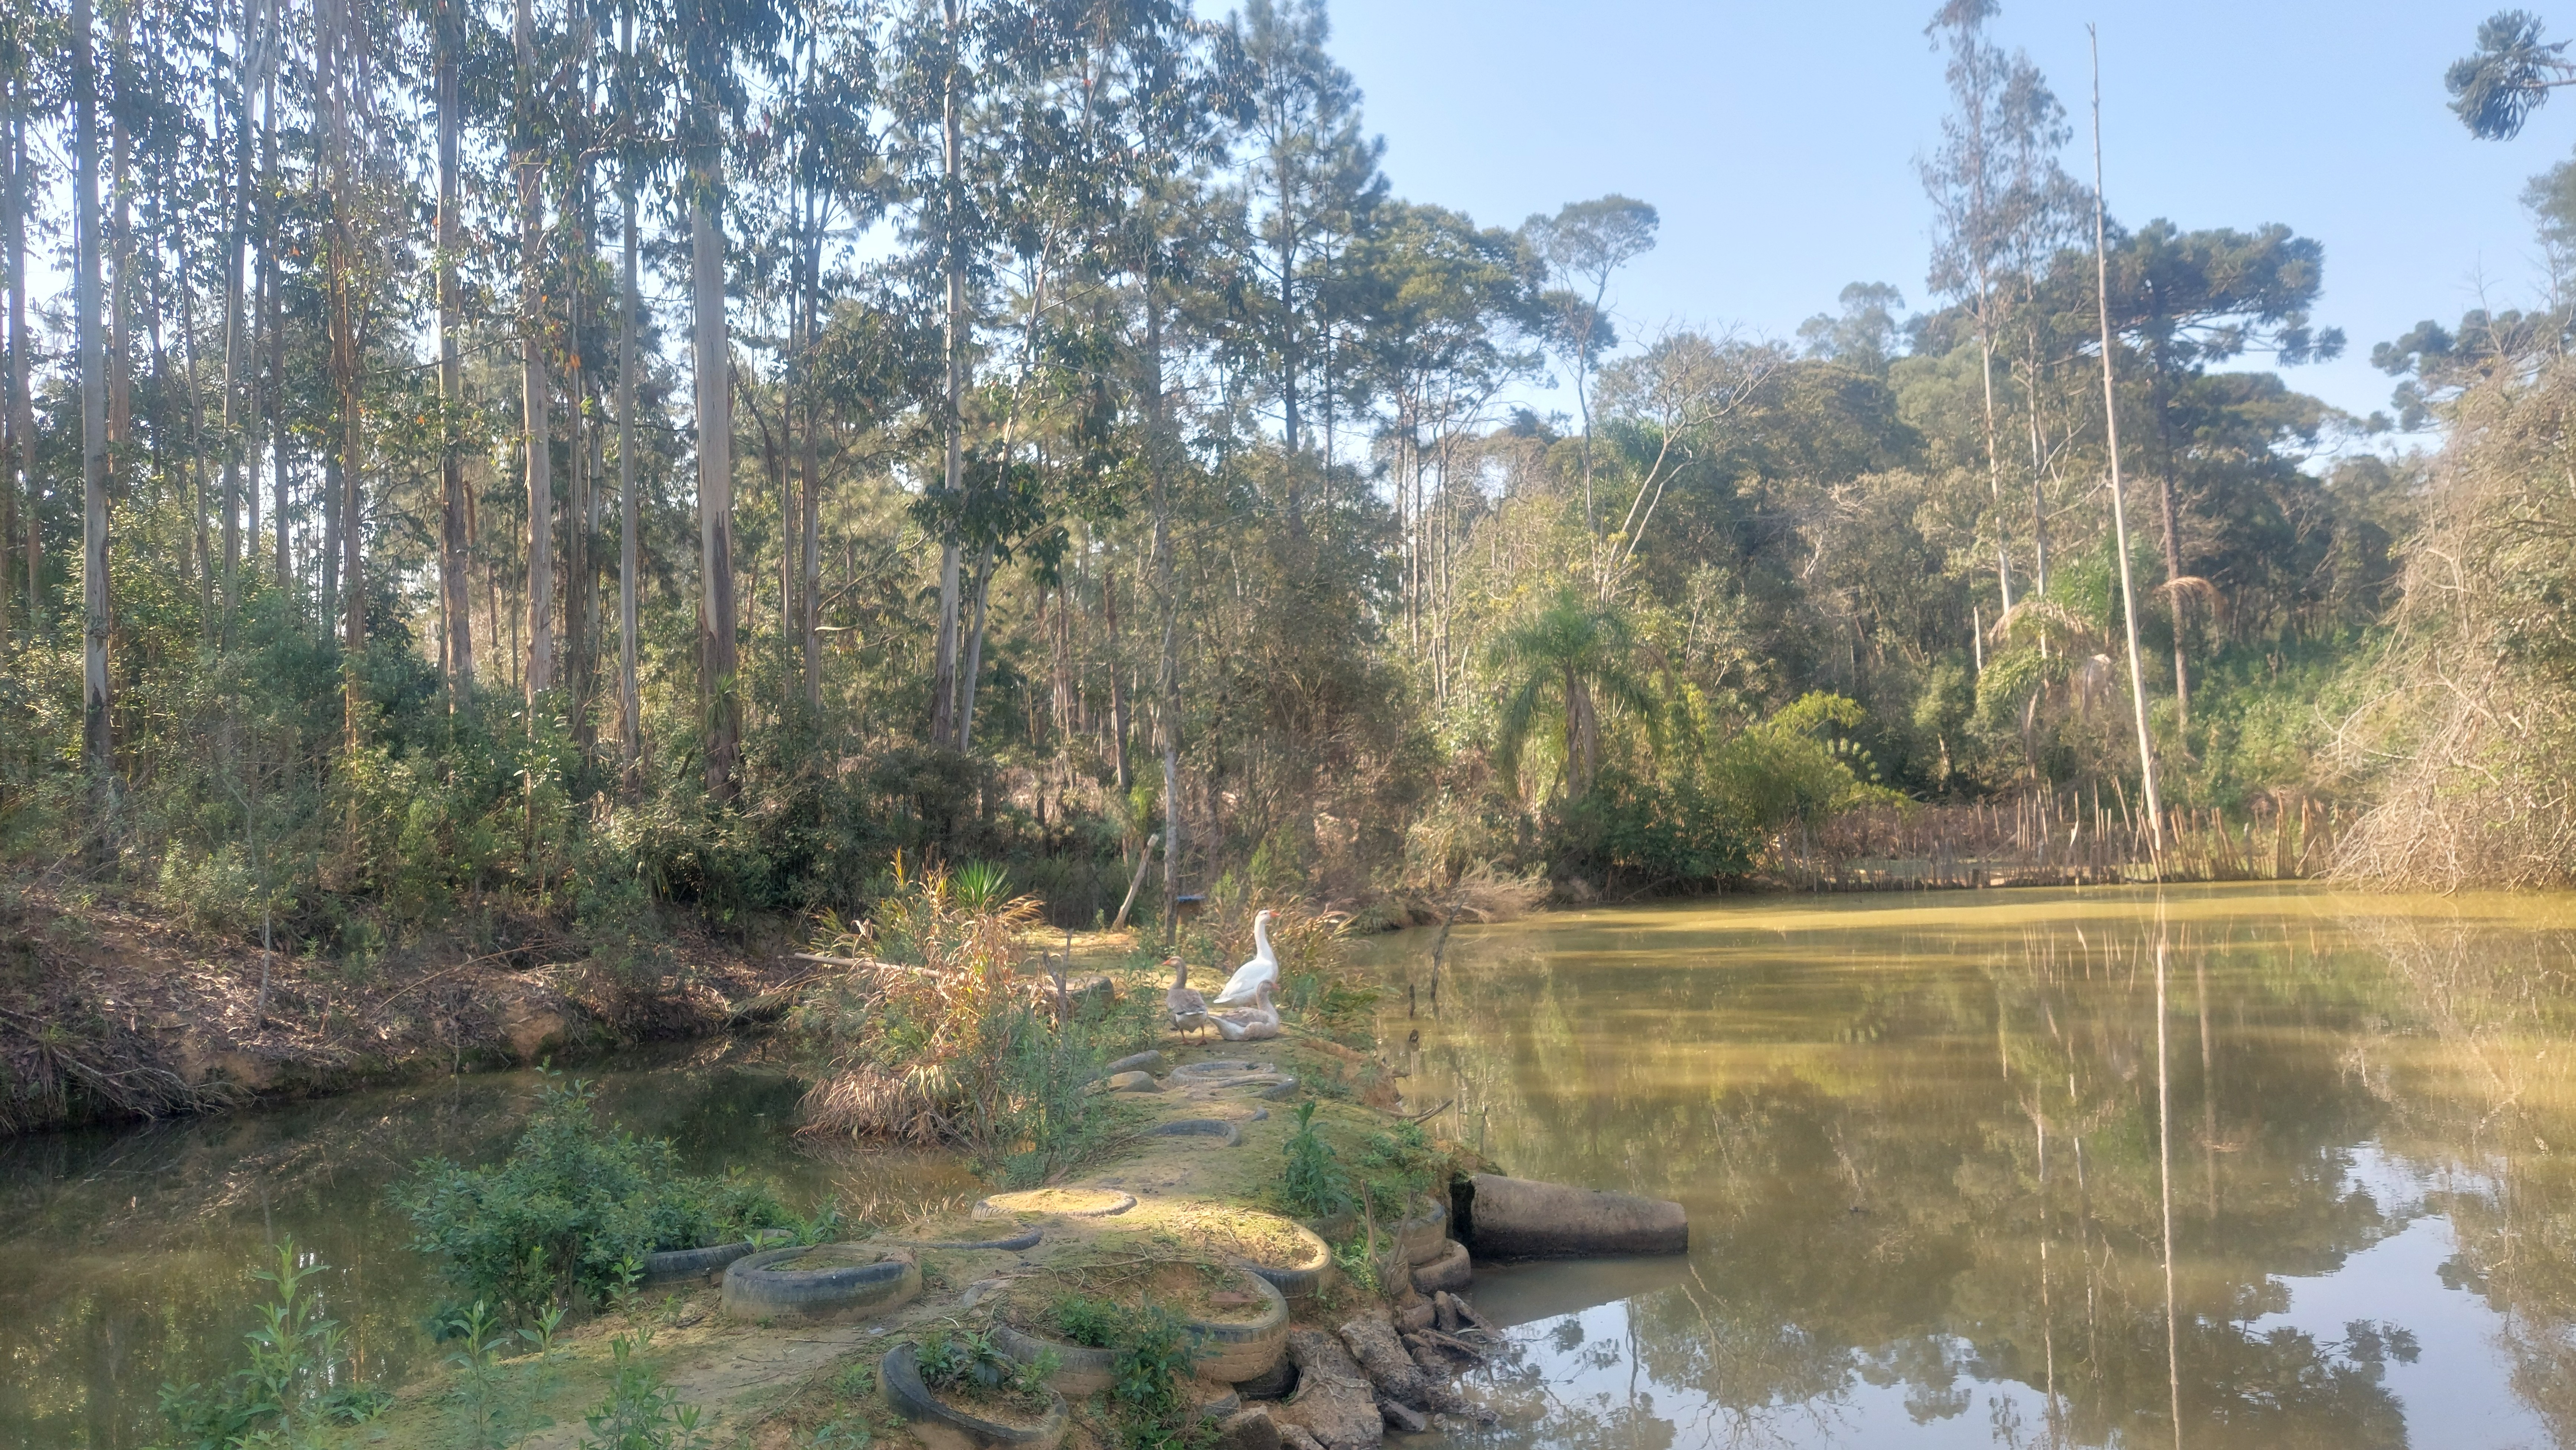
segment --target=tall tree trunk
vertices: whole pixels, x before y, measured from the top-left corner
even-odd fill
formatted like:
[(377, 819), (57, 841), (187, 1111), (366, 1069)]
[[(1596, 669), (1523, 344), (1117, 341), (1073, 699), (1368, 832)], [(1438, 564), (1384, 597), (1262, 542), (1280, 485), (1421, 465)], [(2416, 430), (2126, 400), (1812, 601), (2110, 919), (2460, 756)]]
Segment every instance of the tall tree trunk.
[(2171, 426), (2169, 377), (2161, 355), (2153, 360), (2154, 398), (2163, 466), (2158, 472), (2158, 493), (2161, 512), (2163, 550), (2167, 569), (2166, 595), (2174, 627), (2174, 665), (2176, 680), (2176, 715), (2178, 727), (2188, 727), (2190, 714), (2190, 692), (2185, 644), (2186, 600), (2178, 582), (2184, 577), (2180, 555), (2177, 523), (2178, 507), (2175, 483), (2177, 454)]
[(104, 235), (112, 257), (112, 277), (106, 299), (107, 361), (107, 407), (106, 430), (111, 497), (131, 495), (131, 365), (129, 323), (132, 256), (130, 197), (131, 138), (126, 115), (137, 100), (133, 78), (130, 5), (115, 6), (111, 20), (110, 89), (115, 102), (110, 108), (111, 154), (110, 193), (112, 213)]
[(41, 626), (42, 498), (40, 481), (33, 465), (34, 427), (32, 409), (33, 348), (27, 324), (28, 277), (25, 238), (27, 216), (32, 203), (32, 173), (26, 147), (26, 117), (22, 114), (29, 83), (23, 75), (16, 79), (10, 117), (9, 134), (12, 204), (9, 210), (7, 244), (12, 285), (9, 300), (11, 350), (8, 405), (13, 435), (18, 441), (16, 464), (23, 480), (26, 514), (24, 542), (25, 623), (31, 638)]
[(281, 178), (277, 141), (278, 71), (282, 48), (281, 19), (282, 0), (271, 0), (266, 13), (267, 35), (263, 67), (263, 106), (259, 210), (262, 328), (265, 344), (264, 405), (259, 411), (268, 423), (275, 581), (282, 593), (290, 588), (295, 572), (291, 539), (288, 426), (284, 411), (285, 358), (278, 216)]
[(819, 278), (822, 231), (825, 219), (817, 188), (809, 184), (804, 246), (801, 327), (805, 358), (800, 371), (804, 407), (799, 451), (802, 509), (800, 535), (802, 611), (800, 621), (805, 697), (809, 710), (821, 709), (819, 516), (820, 502), (819, 434), (823, 411), (813, 355), (819, 343), (820, 313)]
[[(18, 319), (23, 318), (23, 251), (19, 204), (18, 152), (15, 142), (18, 125), (18, 76), (0, 72), (0, 268), (4, 268), (8, 302), (0, 311), (0, 325), (6, 325), (6, 353), (0, 356), (0, 655), (6, 655), (13, 643), (11, 625), (16, 603), (14, 591), (22, 482), (31, 475), (21, 464), (30, 440), (20, 429), (16, 379), (26, 344)], [(36, 519), (31, 506), (27, 518), (31, 532)]]
[(94, 50), (91, 0), (71, 0), (71, 31), (75, 124), (74, 157), (75, 283), (81, 402), (84, 515), (84, 682), (83, 759), (91, 778), (100, 845), (103, 849), (113, 806), (110, 694), (107, 655), (111, 627), (108, 564), (108, 473), (106, 361), (102, 320), (97, 106), (99, 81)]
[(437, 50), (434, 81), (437, 118), (438, 211), (436, 276), (439, 338), (440, 468), (442, 494), (440, 580), (446, 625), (451, 710), (467, 709), (474, 685), (474, 655), (464, 456), (457, 426), (463, 412), (460, 330), (462, 322), (458, 260), (462, 245), (459, 149), (461, 130), (460, 57), (462, 42), (459, 0), (436, 0), (433, 20)]
[(622, 232), (622, 301), (619, 338), (618, 443), (620, 531), (619, 611), (620, 631), (620, 727), (621, 761), (625, 787), (631, 791), (640, 785), (640, 704), (637, 671), (639, 513), (635, 487), (635, 375), (638, 364), (636, 331), (641, 304), (639, 277), (639, 217), (631, 178), (621, 168)]
[(242, 468), (248, 440), (257, 434), (257, 419), (243, 416), (249, 359), (246, 320), (246, 258), (250, 237), (250, 194), (253, 186), (250, 99), (255, 89), (252, 74), (255, 0), (244, 0), (235, 67), (237, 84), (232, 165), (227, 179), (231, 193), (223, 255), (223, 388), (220, 439), (223, 450), (221, 520), (223, 555), (221, 570), (221, 633), (229, 640), (239, 597), (239, 569), (242, 558)]
[(521, 287), (520, 312), (525, 479), (528, 505), (525, 689), (534, 728), (536, 697), (553, 684), (553, 521), (548, 382), (544, 354), (544, 312), (543, 155), (536, 132), (538, 74), (532, 0), (517, 0), (515, 34), (518, 102), (516, 166), (521, 240)]
[[(712, 207), (717, 205), (722, 161), (711, 136), (698, 155), (689, 206), (693, 256), (701, 555), (701, 673), (707, 709), (705, 776), (708, 792), (729, 801), (737, 789), (740, 719), (731, 521), (732, 469), (731, 377), (724, 286), (724, 239)], [(707, 127), (717, 124), (713, 98), (700, 96)]]
[(1178, 644), (1178, 606), (1171, 521), (1173, 450), (1164, 385), (1163, 324), (1158, 269), (1149, 261), (1143, 272), (1145, 322), (1145, 399), (1148, 412), (1147, 460), (1154, 516), (1153, 555), (1161, 616), (1158, 709), (1164, 792), (1164, 858), (1162, 923), (1167, 944), (1176, 939), (1183, 830), (1178, 764), (1180, 748), (1181, 705)]
[(1130, 760), (1131, 723), (1129, 694), (1126, 685), (1126, 663), (1121, 646), (1115, 593), (1116, 575), (1114, 569), (1104, 571), (1102, 584), (1104, 617), (1111, 692), (1111, 721), (1114, 739), (1115, 780), (1120, 793), (1122, 811), (1134, 784)]
[(966, 337), (964, 261), (959, 226), (963, 184), (959, 87), (964, 0), (942, 0), (949, 51), (943, 90), (943, 266), (945, 281), (945, 380), (943, 398), (944, 454), (943, 484), (949, 509), (943, 528), (939, 581), (939, 620), (934, 655), (932, 741), (939, 747), (958, 748), (957, 704), (960, 607), (960, 542), (957, 518), (963, 508), (962, 425), (963, 359)]

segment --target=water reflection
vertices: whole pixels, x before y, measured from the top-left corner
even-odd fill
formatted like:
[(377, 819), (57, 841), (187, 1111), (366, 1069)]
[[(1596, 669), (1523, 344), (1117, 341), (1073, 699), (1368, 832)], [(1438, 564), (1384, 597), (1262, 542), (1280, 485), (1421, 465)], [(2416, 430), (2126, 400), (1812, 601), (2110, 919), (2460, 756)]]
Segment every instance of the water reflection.
[[(228, 1118), (126, 1131), (45, 1135), (0, 1144), (0, 1347), (9, 1371), (0, 1384), (0, 1447), (121, 1449), (154, 1443), (158, 1389), (166, 1380), (210, 1377), (230, 1366), (252, 1321), (247, 1273), (261, 1247), (289, 1233), (333, 1268), (321, 1281), (328, 1313), (343, 1322), (361, 1375), (399, 1385), (431, 1355), (422, 1324), (440, 1296), (420, 1256), (409, 1251), (410, 1225), (385, 1204), (384, 1187), (426, 1155), (485, 1162), (507, 1151), (536, 1086), (533, 1073), (459, 1078), (416, 1089), (370, 1093)], [(604, 1110), (636, 1131), (673, 1137), (691, 1172), (747, 1165), (779, 1178), (791, 1207), (807, 1208), (829, 1192), (846, 1204), (922, 1201), (969, 1190), (975, 1181), (944, 1156), (890, 1153), (826, 1165), (799, 1154), (786, 1136), (801, 1085), (780, 1072), (718, 1052), (667, 1054), (597, 1073)]]
[[(1518, 1173), (1677, 1197), (1692, 1210), (1694, 1252), (1665, 1266), (1530, 1265), (1483, 1278), (1479, 1297), (1519, 1327), (1489, 1386), (1505, 1425), (1459, 1442), (1497, 1445), (2510, 1446), (2576, 1442), (2576, 1184), (2557, 1146), (2576, 1141), (2573, 918), (2532, 898), (2427, 903), (2224, 887), (2177, 894), (2022, 892), (2009, 897), (1793, 898), (1560, 916), (1454, 935), (1446, 951), (1442, 1017), (1390, 1025), (1422, 1033), (1408, 1093), (1422, 1105), (1457, 1100), (1443, 1124)], [(1428, 945), (1395, 941), (1378, 964), (1399, 983)]]

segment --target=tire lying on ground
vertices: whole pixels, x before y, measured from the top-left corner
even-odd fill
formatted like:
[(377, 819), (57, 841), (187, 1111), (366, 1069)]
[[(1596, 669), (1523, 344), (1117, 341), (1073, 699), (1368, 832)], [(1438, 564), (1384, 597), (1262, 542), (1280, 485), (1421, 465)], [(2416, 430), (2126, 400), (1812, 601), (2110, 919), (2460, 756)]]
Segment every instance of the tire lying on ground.
[(752, 1253), (755, 1247), (748, 1239), (730, 1243), (687, 1249), (654, 1252), (645, 1256), (641, 1284), (654, 1285), (692, 1279), (711, 1280), (733, 1262)]
[(1397, 1222), (1389, 1230), (1402, 1245), (1408, 1265), (1416, 1266), (1432, 1262), (1443, 1255), (1447, 1247), (1450, 1213), (1447, 1205), (1434, 1201), (1420, 1211)]
[(737, 1318), (832, 1322), (869, 1317), (908, 1303), (922, 1291), (922, 1276), (911, 1250), (874, 1244), (842, 1243), (770, 1250), (736, 1259), (725, 1271), (720, 1304), (724, 1312)]
[(1456, 1236), (1480, 1258), (1532, 1258), (1632, 1254), (1676, 1254), (1688, 1251), (1687, 1214), (1680, 1203), (1481, 1173), (1452, 1189)]
[(1013, 1446), (1018, 1450), (1054, 1450), (1065, 1439), (1069, 1415), (1063, 1396), (1055, 1395), (1050, 1412), (1036, 1425), (1017, 1425), (986, 1419), (947, 1404), (929, 1389), (921, 1378), (916, 1347), (908, 1342), (893, 1347), (878, 1361), (879, 1392), (889, 1407), (910, 1424), (913, 1436), (932, 1450), (983, 1450), (987, 1447)]
[(890, 1246), (919, 1250), (968, 1251), (1005, 1251), (1016, 1252), (1035, 1247), (1044, 1238), (1043, 1229), (1030, 1228), (1010, 1236), (971, 1240), (903, 1239), (879, 1239), (874, 1242)]
[[(1196, 1377), (1222, 1384), (1254, 1379), (1274, 1371), (1286, 1349), (1290, 1310), (1279, 1290), (1247, 1265), (1236, 1264), (1230, 1274), (1220, 1267), (1175, 1260), (1148, 1271), (1190, 1282), (1207, 1271), (1225, 1275), (1231, 1284), (1224, 1292), (1242, 1311), (1229, 1317), (1184, 1317), (1184, 1326), (1202, 1356), (1190, 1371)], [(1107, 1388), (1115, 1381), (1113, 1350), (1073, 1344), (1059, 1337), (1049, 1309), (1068, 1288), (1081, 1293), (1086, 1286), (1079, 1280), (1060, 1280), (1041, 1274), (1018, 1281), (995, 1317), (994, 1346), (1019, 1363), (1034, 1364), (1050, 1350), (1059, 1362), (1048, 1383), (1059, 1392), (1076, 1399)], [(1168, 1305), (1176, 1301), (1167, 1293), (1152, 1289), (1150, 1276), (1143, 1299)]]
[(1214, 1118), (1191, 1118), (1165, 1122), (1145, 1131), (1147, 1136), (1157, 1136), (1213, 1139), (1211, 1146), (1230, 1147), (1240, 1145), (1242, 1132), (1236, 1122)]
[(1443, 1253), (1429, 1262), (1417, 1265), (1412, 1269), (1411, 1278), (1417, 1292), (1427, 1296), (1440, 1291), (1459, 1292), (1468, 1286), (1472, 1278), (1472, 1260), (1464, 1245), (1452, 1241), (1445, 1243)]

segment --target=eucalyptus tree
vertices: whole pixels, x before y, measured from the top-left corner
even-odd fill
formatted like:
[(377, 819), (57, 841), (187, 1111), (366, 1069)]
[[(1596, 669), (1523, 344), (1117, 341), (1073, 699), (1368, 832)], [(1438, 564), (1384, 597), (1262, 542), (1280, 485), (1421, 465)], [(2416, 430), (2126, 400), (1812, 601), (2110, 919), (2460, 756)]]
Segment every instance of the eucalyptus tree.
[(539, 47), (533, 0), (515, 0), (513, 39), (513, 119), (510, 145), (518, 207), (520, 291), (518, 313), (524, 470), (528, 512), (525, 688), (531, 727), (535, 724), (538, 696), (553, 687), (555, 661), (551, 388), (545, 359), (549, 318), (545, 301), (546, 249), (544, 182), (547, 169), (546, 99), (541, 93)]
[[(0, 260), (5, 260), (8, 294), (6, 375), (0, 379), (0, 435), (5, 435), (5, 472), (0, 472), (0, 491), (7, 494), (5, 536), (0, 536), (0, 554), (15, 559), (18, 529), (24, 526), (24, 626), (31, 639), (38, 626), (42, 547), (38, 475), (32, 465), (34, 444), (32, 392), (35, 346), (29, 331), (27, 229), (37, 190), (27, 135), (37, 92), (34, 64), (38, 13), (33, 6), (13, 6), (0, 16)], [(0, 564), (0, 632), (5, 632), (9, 608), (9, 568)]]
[[(433, 103), (436, 114), (436, 225), (435, 248), (439, 406), (437, 447), (440, 480), (439, 573), (444, 629), (444, 656), (452, 710), (465, 710), (473, 694), (475, 669), (470, 579), (469, 510), (462, 431), (465, 406), (461, 332), (464, 325), (460, 270), (464, 241), (460, 152), (464, 99), (460, 72), (468, 40), (467, 0), (431, 0)], [(278, 514), (280, 578), (285, 577), (283, 458), (279, 459), (281, 490)]]
[(1994, 380), (1996, 299), (1993, 274), (2004, 251), (2006, 232), (1998, 195), (2006, 149), (2000, 114), (2014, 63), (1985, 38), (1984, 24), (2000, 12), (1999, 0), (1946, 0), (1925, 31), (1949, 52), (1945, 73), (1953, 109), (1943, 118), (1941, 147), (1918, 164), (1925, 189), (1936, 207), (1936, 240), (1930, 284), (1935, 293), (1960, 298), (1972, 316), (1980, 358), (1984, 451), (1990, 502), (1997, 509), (1996, 570), (2002, 608), (2009, 610), (2013, 602), (2012, 569), (2001, 518), (2001, 459)]
[[(1357, 234), (1388, 188), (1379, 166), (1385, 143), (1362, 133), (1359, 88), (1326, 51), (1331, 29), (1322, 0), (1253, 0), (1231, 24), (1228, 43), (1242, 74), (1238, 144), (1244, 153), (1239, 186), (1247, 234), (1238, 297), (1244, 324), (1235, 346), (1249, 364), (1266, 373), (1280, 414), (1282, 443), (1292, 457), (1308, 446), (1304, 404), (1306, 376), (1318, 361), (1311, 326), (1325, 312), (1323, 278), (1331, 258), (1324, 248)], [(1320, 390), (1329, 409), (1333, 388), (1329, 376)]]
[(112, 622), (110, 610), (106, 353), (102, 315), (98, 113), (100, 90), (91, 0), (71, 0), (69, 41), (73, 114), (73, 250), (83, 490), (84, 649), (82, 759), (89, 774), (102, 850), (114, 802), (108, 649)]
[(1598, 534), (1599, 520), (1595, 492), (1590, 376), (1618, 340), (1607, 310), (1610, 284), (1621, 269), (1653, 248), (1660, 217), (1651, 205), (1614, 193), (1586, 202), (1567, 203), (1553, 216), (1533, 216), (1524, 223), (1523, 234), (1546, 267), (1552, 284), (1537, 301), (1547, 344), (1572, 372), (1581, 428), (1578, 444), (1586, 526)]
[(726, 292), (724, 149), (728, 124), (737, 124), (749, 99), (735, 57), (773, 45), (780, 17), (768, 0), (680, 0), (677, 17), (686, 105), (678, 132), (684, 168), (680, 183), (690, 235), (701, 571), (700, 676), (704, 712), (704, 777), (710, 794), (727, 801), (737, 793), (742, 720), (737, 643), (732, 518), (732, 379)]

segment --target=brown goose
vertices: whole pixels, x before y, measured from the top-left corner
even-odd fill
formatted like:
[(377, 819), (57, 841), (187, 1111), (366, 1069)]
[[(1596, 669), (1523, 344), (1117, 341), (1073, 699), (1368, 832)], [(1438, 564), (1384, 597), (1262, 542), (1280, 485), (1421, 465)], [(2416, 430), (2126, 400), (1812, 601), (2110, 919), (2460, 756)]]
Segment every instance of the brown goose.
[(1195, 1031), (1210, 1025), (1209, 1004), (1202, 993), (1187, 986), (1188, 967), (1183, 957), (1171, 956), (1164, 963), (1175, 970), (1174, 984), (1167, 990), (1166, 1002), (1173, 1026), (1176, 1030)]

